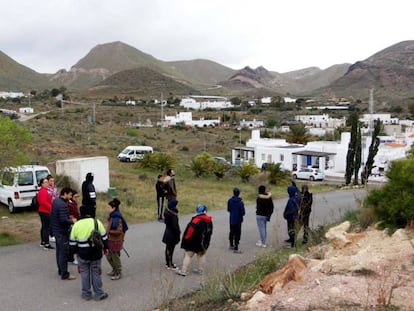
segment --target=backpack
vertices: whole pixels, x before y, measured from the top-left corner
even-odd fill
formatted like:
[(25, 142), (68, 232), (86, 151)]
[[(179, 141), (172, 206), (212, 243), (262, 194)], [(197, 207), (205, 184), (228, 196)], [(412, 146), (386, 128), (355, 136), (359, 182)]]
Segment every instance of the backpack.
[(103, 243), (102, 239), (101, 234), (98, 229), (98, 224), (96, 219), (94, 219), (94, 228), (88, 238), (88, 243), (92, 250), (95, 251), (102, 251), (103, 247)]
[(31, 205), (30, 204), (31, 209), (36, 210), (38, 210), (39, 206), (38, 200), (37, 197), (38, 194), (36, 192), (36, 195), (32, 198)]

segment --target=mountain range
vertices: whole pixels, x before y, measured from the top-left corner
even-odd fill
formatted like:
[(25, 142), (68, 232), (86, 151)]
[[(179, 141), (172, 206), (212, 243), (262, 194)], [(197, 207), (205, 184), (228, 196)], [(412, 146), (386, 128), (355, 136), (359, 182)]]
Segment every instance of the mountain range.
[(270, 71), (263, 67), (254, 69), (247, 66), (239, 70), (233, 69), (209, 60), (199, 59), (184, 61), (162, 61), (120, 41), (98, 45), (68, 70), (62, 69), (53, 74), (41, 74), (19, 63), (0, 51), (0, 91), (24, 91), (65, 86), (71, 93), (94, 97), (121, 96), (127, 95), (141, 97), (157, 96), (161, 93), (179, 95), (196, 94), (238, 96), (308, 96), (326, 98), (368, 99), (370, 88), (375, 88), (375, 97), (387, 101), (414, 98), (414, 41), (403, 41), (378, 52), (366, 59), (353, 64), (337, 64), (323, 70), (316, 67), (311, 67), (285, 73)]

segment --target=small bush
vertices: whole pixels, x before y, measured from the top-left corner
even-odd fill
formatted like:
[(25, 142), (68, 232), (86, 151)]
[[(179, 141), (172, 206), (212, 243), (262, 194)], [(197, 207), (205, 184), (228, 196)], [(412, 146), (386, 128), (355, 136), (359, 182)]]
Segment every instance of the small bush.
[(243, 163), (238, 170), (238, 173), (241, 178), (242, 182), (248, 182), (251, 176), (253, 176), (259, 173), (261, 171), (253, 164), (247, 163)]

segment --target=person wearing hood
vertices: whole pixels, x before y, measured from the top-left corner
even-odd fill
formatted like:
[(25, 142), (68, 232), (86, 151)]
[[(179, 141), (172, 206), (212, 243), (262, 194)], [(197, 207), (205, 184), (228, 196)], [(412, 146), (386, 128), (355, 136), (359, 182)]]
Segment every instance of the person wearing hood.
[(82, 204), (81, 208), (84, 215), (88, 215), (95, 219), (96, 213), (96, 193), (95, 188), (93, 183), (94, 177), (93, 173), (91, 172), (90, 172), (86, 174), (85, 180), (82, 184)]
[(287, 190), (289, 197), (283, 215), (287, 222), (287, 224), (289, 239), (284, 241), (291, 244), (289, 245), (294, 248), (295, 242), (295, 224), (298, 217), (299, 203), (298, 205), (297, 198), (297, 188), (292, 185), (287, 188)]
[(128, 230), (128, 225), (120, 211), (119, 207), (121, 203), (116, 197), (108, 203), (109, 216), (107, 229), (108, 243), (109, 252), (106, 255), (108, 262), (112, 268), (112, 271), (107, 274), (111, 276), (111, 280), (119, 280), (122, 276), (122, 266), (120, 258), (126, 231)]
[(162, 240), (162, 242), (166, 244), (165, 252), (166, 266), (167, 270), (176, 270), (177, 266), (173, 262), (173, 255), (175, 248), (175, 246), (179, 243), (180, 239), (180, 233), (181, 233), (179, 225), (178, 214), (178, 208), (177, 210), (178, 201), (175, 199), (171, 199), (165, 209), (164, 214), (165, 231)]
[(243, 216), (245, 215), (245, 209), (243, 200), (239, 197), (240, 193), (240, 188), (233, 188), (233, 196), (228, 200), (227, 205), (227, 210), (229, 213), (230, 230), (229, 235), (230, 246), (229, 249), (236, 253), (242, 253), (239, 249), (239, 243), (241, 236), (241, 228), (243, 220)]
[(188, 224), (183, 234), (181, 246), (185, 251), (185, 255), (181, 269), (175, 272), (182, 276), (186, 276), (188, 274), (187, 270), (194, 254), (197, 254), (198, 260), (198, 269), (193, 270), (194, 273), (203, 274), (205, 261), (205, 255), (208, 248), (209, 247), (213, 229), (212, 217), (206, 214), (207, 212), (207, 207), (201, 204), (196, 207), (196, 215), (192, 217), (191, 221)]
[(266, 248), (267, 246), (266, 242), (267, 236), (267, 222), (269, 222), (272, 214), (274, 210), (274, 206), (272, 198), (272, 194), (270, 192), (266, 192), (266, 186), (262, 185), (258, 187), (258, 193), (256, 201), (256, 218), (260, 239), (256, 244), (256, 246)]
[(312, 209), (311, 209), (313, 201), (313, 197), (312, 193), (309, 192), (309, 188), (306, 184), (302, 186), (300, 205), (299, 212), (298, 220), (299, 218), (299, 223), (302, 227), (303, 224), (303, 238), (302, 243), (305, 244), (308, 242), (309, 228), (309, 219)]

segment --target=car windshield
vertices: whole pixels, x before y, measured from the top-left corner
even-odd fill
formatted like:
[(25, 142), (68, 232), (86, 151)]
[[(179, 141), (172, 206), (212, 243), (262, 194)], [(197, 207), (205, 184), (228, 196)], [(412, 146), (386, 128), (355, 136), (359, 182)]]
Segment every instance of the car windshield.
[(132, 150), (127, 148), (125, 149), (120, 153), (123, 154), (127, 154)]

